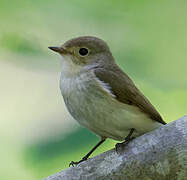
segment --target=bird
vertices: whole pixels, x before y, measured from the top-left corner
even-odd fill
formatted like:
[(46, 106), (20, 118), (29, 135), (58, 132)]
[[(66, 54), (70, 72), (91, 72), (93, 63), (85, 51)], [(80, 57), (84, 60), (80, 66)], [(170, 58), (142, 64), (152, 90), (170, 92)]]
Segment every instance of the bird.
[(108, 138), (119, 141), (116, 145), (116, 150), (130, 142), (134, 138), (153, 130), (166, 124), (160, 114), (145, 96), (141, 92), (136, 86), (129, 76), (118, 66), (106, 42), (98, 37), (90, 36), (81, 36), (69, 40), (60, 46), (50, 46), (48, 48), (60, 54), (62, 63), (62, 70), (60, 78), (60, 88), (66, 107), (73, 118), (81, 125), (85, 127), (100, 137), (100, 141), (79, 161), (71, 161), (69, 166), (74, 166), (88, 159), (93, 152), (98, 147)]

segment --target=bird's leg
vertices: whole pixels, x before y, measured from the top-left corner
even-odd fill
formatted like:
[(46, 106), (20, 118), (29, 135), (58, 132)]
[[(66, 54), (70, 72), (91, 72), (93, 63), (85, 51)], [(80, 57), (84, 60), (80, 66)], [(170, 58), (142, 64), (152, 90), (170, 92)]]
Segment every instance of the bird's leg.
[(97, 148), (98, 147), (105, 141), (105, 138), (102, 138), (88, 153), (79, 161), (77, 162), (71, 161), (69, 165), (69, 167), (72, 166), (76, 165), (88, 159), (88, 158)]
[(133, 128), (132, 128), (129, 133), (125, 139), (125, 141), (121, 143), (117, 143), (115, 146), (116, 152), (118, 152), (126, 145), (130, 142), (131, 139), (132, 141), (133, 137), (131, 137), (135, 129)]

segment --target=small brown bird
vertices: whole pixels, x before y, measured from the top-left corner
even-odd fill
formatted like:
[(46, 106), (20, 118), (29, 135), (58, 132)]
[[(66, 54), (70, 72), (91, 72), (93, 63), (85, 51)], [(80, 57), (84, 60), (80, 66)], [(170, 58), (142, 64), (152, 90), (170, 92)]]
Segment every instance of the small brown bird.
[(132, 134), (134, 138), (154, 129), (166, 124), (158, 112), (149, 101), (138, 89), (133, 82), (120, 68), (115, 62), (114, 58), (111, 53), (109, 48), (105, 42), (99, 38), (87, 36), (71, 39), (59, 47), (49, 47), (50, 49), (59, 53), (62, 57), (62, 71), (60, 81), (60, 86), (61, 92), (68, 110), (75, 120), (92, 131), (96, 134), (101, 137), (101, 141), (85, 156), (80, 161), (76, 162), (72, 161), (70, 165), (77, 164), (88, 159), (88, 158), (94, 150), (108, 138), (120, 141), (125, 141), (122, 143), (118, 143), (116, 147), (117, 149), (120, 145), (127, 144), (132, 138)]

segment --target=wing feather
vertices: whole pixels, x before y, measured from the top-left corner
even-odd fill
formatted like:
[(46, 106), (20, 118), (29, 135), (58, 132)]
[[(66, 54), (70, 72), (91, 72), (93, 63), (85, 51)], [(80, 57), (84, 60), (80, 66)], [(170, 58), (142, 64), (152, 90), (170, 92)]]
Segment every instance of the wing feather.
[(149, 101), (138, 89), (130, 78), (115, 64), (109, 68), (98, 68), (94, 69), (94, 72), (97, 78), (105, 83), (107, 83), (111, 88), (112, 93), (114, 94), (116, 99), (120, 102), (131, 105), (137, 106), (142, 111), (148, 115), (152, 120), (155, 120), (159, 122), (159, 123), (166, 124), (160, 115), (154, 107)]

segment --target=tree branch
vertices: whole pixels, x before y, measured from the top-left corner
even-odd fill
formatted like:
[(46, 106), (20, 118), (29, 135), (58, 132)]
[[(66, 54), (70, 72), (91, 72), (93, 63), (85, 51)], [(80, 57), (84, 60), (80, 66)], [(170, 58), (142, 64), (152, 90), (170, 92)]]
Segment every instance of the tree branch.
[(47, 178), (44, 180), (111, 180), (109, 179), (116, 180), (183, 180), (187, 179), (187, 116), (185, 116), (160, 128), (136, 138), (129, 143), (119, 154), (113, 149), (88, 160), (78, 165), (78, 166), (69, 168)]

